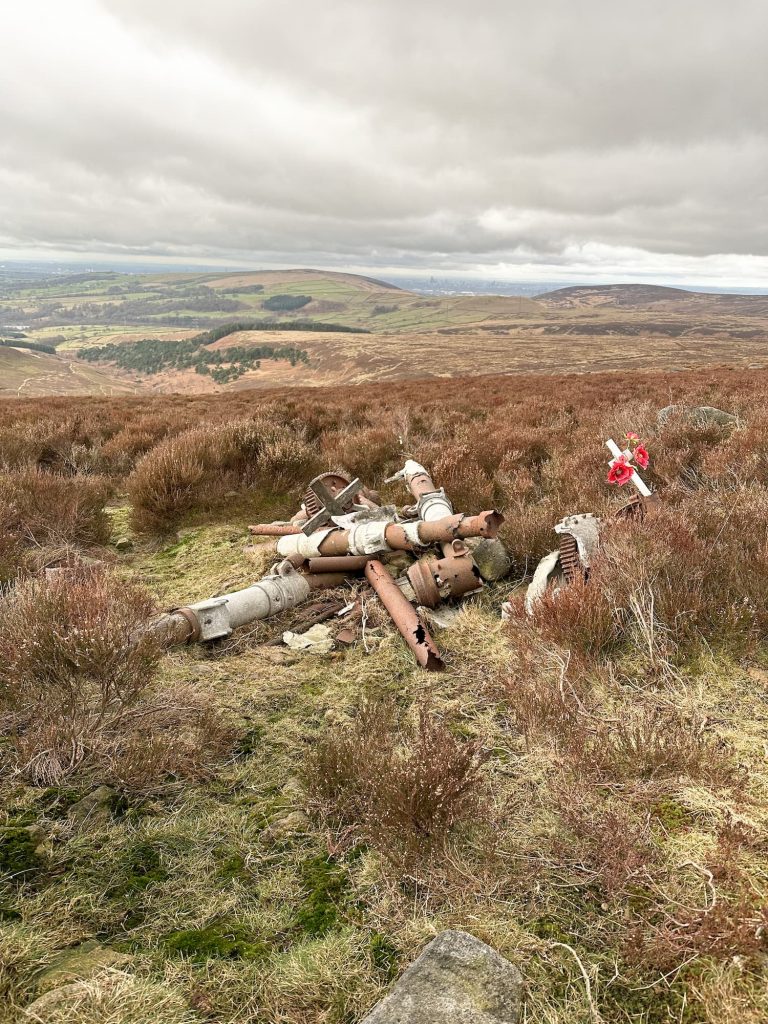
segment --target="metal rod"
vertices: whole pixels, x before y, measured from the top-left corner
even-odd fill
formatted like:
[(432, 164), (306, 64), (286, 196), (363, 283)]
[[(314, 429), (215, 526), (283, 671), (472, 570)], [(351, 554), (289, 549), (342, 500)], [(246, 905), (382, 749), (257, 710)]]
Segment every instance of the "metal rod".
[(365, 573), (367, 579), (389, 613), (401, 634), (412, 651), (419, 665), (429, 671), (439, 671), (444, 669), (445, 665), (433, 640), (418, 616), (415, 609), (403, 595), (399, 588), (380, 561), (373, 559), (366, 564)]

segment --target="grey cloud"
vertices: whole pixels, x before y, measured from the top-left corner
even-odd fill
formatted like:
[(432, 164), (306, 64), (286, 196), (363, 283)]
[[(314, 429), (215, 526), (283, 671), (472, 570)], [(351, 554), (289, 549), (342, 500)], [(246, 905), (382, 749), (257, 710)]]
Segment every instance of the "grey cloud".
[(198, 255), (281, 262), (468, 268), (579, 261), (596, 273), (627, 261), (629, 249), (654, 254), (660, 269), (683, 258), (693, 274), (716, 254), (735, 254), (744, 273), (762, 275), (768, 251), (768, 170), (767, 69), (768, 6), (761, 0), (681, 0), (628, 5), (605, 0), (508, 2), (307, 0), (284, 4), (231, 0), (205, 5), (182, 0), (34, 0), (6, 15), (6, 52), (0, 66), (0, 245), (7, 249), (39, 245), (62, 250)]

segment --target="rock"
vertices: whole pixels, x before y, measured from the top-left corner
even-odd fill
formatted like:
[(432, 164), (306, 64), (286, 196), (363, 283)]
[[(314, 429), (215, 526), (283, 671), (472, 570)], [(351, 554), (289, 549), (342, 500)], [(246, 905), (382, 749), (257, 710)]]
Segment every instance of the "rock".
[(424, 607), (419, 608), (420, 613), (425, 617), (429, 625), (437, 629), (449, 629), (456, 625), (464, 609), (460, 606), (452, 606), (444, 605), (435, 609), (431, 609)]
[(111, 811), (116, 798), (116, 791), (107, 785), (102, 785), (69, 807), (68, 816), (70, 820), (82, 823), (87, 820), (89, 824), (111, 820)]
[(317, 623), (305, 632), (300, 634), (288, 631), (283, 634), (283, 640), (291, 649), (315, 655), (326, 654), (332, 650), (334, 642), (329, 627), (322, 623)]
[(490, 947), (470, 934), (459, 931), (444, 931), (430, 943), (419, 957), (406, 971), (389, 994), (377, 1004), (361, 1024), (515, 1024), (519, 1016), (522, 994), (522, 977), (517, 968)]
[(99, 941), (94, 939), (67, 950), (52, 963), (38, 978), (37, 989), (41, 995), (72, 982), (85, 980), (102, 969), (119, 967), (130, 961), (129, 957), (102, 945)]
[(130, 538), (123, 536), (118, 539), (115, 543), (115, 547), (118, 552), (124, 553), (132, 551), (134, 546), (132, 541)]
[(234, 499), (240, 497), (240, 492), (233, 490), (225, 492), (224, 498), (230, 499)]
[(496, 581), (507, 575), (511, 567), (511, 560), (502, 542), (498, 539), (474, 538), (466, 541), (474, 560), (483, 579), (490, 582)]
[(72, 982), (53, 989), (40, 996), (23, 1011), (20, 1019), (49, 1024), (79, 1021), (99, 1022), (114, 1021), (145, 1021), (150, 1019), (167, 1024), (188, 1024), (198, 1018), (180, 994), (166, 985), (130, 975), (123, 971), (108, 967), (86, 979)]
[(270, 834), (273, 838), (282, 838), (298, 834), (307, 834), (311, 829), (311, 822), (308, 816), (303, 812), (299, 810), (295, 810), (279, 816), (269, 823), (268, 829)]
[(406, 552), (395, 552), (383, 556), (382, 561), (390, 575), (396, 578), (406, 571), (414, 563), (414, 558)]
[(290, 665), (297, 663), (300, 659), (296, 653), (281, 647), (264, 645), (257, 648), (257, 651), (260, 656), (275, 664)]
[(677, 404), (668, 406), (660, 410), (657, 416), (658, 423), (663, 426), (669, 418), (676, 415), (681, 415), (687, 421), (696, 425), (715, 425), (732, 428), (738, 426), (738, 418), (734, 415), (714, 407), (705, 406), (699, 407), (688, 407)]

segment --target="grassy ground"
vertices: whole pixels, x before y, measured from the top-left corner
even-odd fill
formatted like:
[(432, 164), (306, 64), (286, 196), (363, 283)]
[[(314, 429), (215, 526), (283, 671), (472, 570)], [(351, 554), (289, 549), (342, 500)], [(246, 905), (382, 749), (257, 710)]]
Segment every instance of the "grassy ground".
[[(765, 751), (768, 681), (765, 617), (765, 376), (732, 371), (714, 374), (526, 380), (453, 381), (438, 396), (418, 385), (284, 396), (270, 404), (232, 400), (6, 403), (8, 424), (0, 444), (8, 461), (16, 442), (48, 473), (58, 457), (68, 486), (94, 470), (113, 474), (112, 541), (129, 536), (135, 547), (125, 555), (106, 549), (121, 579), (141, 581), (165, 608), (241, 587), (262, 575), (275, 556), (272, 543), (249, 541), (247, 523), (286, 515), (297, 506), (309, 457), (345, 464), (376, 484), (398, 467), (404, 444), (430, 464), (457, 504), (473, 512), (497, 497), (509, 515), (503, 537), (516, 562), (512, 578), (469, 601), (452, 629), (434, 632), (448, 667), (441, 675), (417, 671), (397, 633), (370, 601), (364, 640), (322, 656), (303, 655), (269, 643), (292, 623), (292, 615), (245, 630), (216, 647), (180, 649), (163, 657), (155, 691), (173, 695), (189, 687), (235, 726), (235, 746), (209, 779), (103, 792), (86, 817), (80, 802), (100, 781), (98, 773), (46, 788), (9, 773), (0, 783), (0, 1021), (24, 1021), (21, 1009), (50, 990), (47, 1024), (203, 1024), (356, 1024), (436, 932), (451, 926), (472, 932), (520, 966), (526, 980), (527, 1020), (555, 1024), (757, 1024), (767, 1016), (768, 786)], [(478, 807), (440, 842), (404, 853), (380, 830), (330, 814), (314, 794), (308, 759), (341, 729), (353, 728), (365, 701), (389, 702), (408, 727), (424, 708), (460, 742), (479, 742), (485, 751)], [(612, 563), (530, 625), (524, 616), (502, 624), (498, 607), (532, 561), (555, 544), (551, 526), (567, 511), (611, 512), (620, 498), (605, 486), (604, 437), (636, 427), (652, 446), (652, 479), (665, 498), (660, 528), (619, 535)], [(123, 478), (142, 451), (167, 448), (165, 430), (189, 443), (176, 449), (179, 463), (208, 441), (213, 458), (195, 500), (218, 499), (177, 519), (164, 537), (133, 533)], [(254, 488), (236, 488), (236, 453), (222, 454), (234, 418), (251, 415), (271, 469)], [(739, 428), (656, 421), (656, 410), (668, 400), (721, 405), (740, 413)], [(286, 436), (300, 424), (307, 443), (277, 451), (265, 425), (273, 421)], [(625, 579), (639, 583), (626, 604), (615, 593)], [(403, 501), (402, 487), (393, 483), (382, 491), (385, 501)], [(292, 458), (298, 477), (290, 486), (280, 481)], [(257, 448), (250, 447), (242, 472), (253, 474)], [(88, 980), (61, 993), (62, 983), (80, 975)]]
[[(515, 654), (497, 612), (498, 594), (470, 603), (454, 630), (436, 634), (449, 668), (438, 677), (415, 670), (395, 631), (385, 625), (369, 629), (364, 646), (318, 658), (256, 646), (268, 635), (266, 625), (219, 651), (183, 650), (166, 657), (160, 686), (188, 680), (240, 723), (238, 754), (213, 782), (145, 800), (121, 801), (82, 824), (67, 812), (82, 794), (77, 788), (42, 791), (18, 785), (6, 791), (5, 824), (42, 826), (45, 839), (25, 856), (3, 899), (0, 980), (15, 1005), (46, 989), (63, 954), (93, 939), (121, 957), (113, 968), (161, 987), (153, 994), (194, 1010), (195, 1021), (356, 1021), (429, 938), (445, 927), (465, 928), (489, 942), (524, 970), (531, 1018), (538, 1021), (759, 1021), (768, 1009), (754, 965), (694, 955), (667, 974), (634, 963), (632, 951), (613, 944), (635, 909), (652, 900), (673, 916), (678, 908), (707, 908), (721, 886), (704, 865), (717, 845), (717, 829), (729, 822), (764, 831), (768, 782), (764, 754), (766, 673), (714, 660), (653, 686), (665, 702), (703, 714), (736, 750), (745, 775), (737, 790), (684, 781), (656, 788), (644, 821), (654, 860), (653, 879), (635, 879), (632, 897), (618, 899), (601, 892), (596, 866), (552, 850), (552, 838), (564, 825), (548, 790), (548, 779), (561, 768), (548, 746), (527, 745), (512, 726), (504, 681)], [(374, 850), (335, 833), (310, 816), (300, 774), (305, 753), (322, 731), (354, 714), (362, 699), (391, 695), (404, 709), (423, 698), (465, 736), (482, 738), (494, 753), (486, 768), (490, 804), (486, 826), (476, 824), (454, 838), (445, 854), (404, 874)], [(123, 562), (123, 570), (144, 580), (166, 606), (245, 584), (261, 573), (272, 557), (269, 542), (244, 555), (244, 518), (216, 526), (190, 526), (163, 548), (141, 546)], [(116, 996), (114, 1020), (149, 1021), (153, 1015), (129, 1009), (142, 993), (131, 989)], [(757, 891), (766, 891), (760, 860), (746, 867)], [(126, 533), (125, 510), (113, 511), (116, 536)], [(85, 1003), (78, 1021), (107, 1020)], [(617, 698), (606, 694), (605, 716)]]

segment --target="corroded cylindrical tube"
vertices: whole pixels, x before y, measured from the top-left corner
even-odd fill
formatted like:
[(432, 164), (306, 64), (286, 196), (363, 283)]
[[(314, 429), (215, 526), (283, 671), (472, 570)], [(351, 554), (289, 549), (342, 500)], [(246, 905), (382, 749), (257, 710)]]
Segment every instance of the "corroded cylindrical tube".
[(440, 671), (446, 667), (432, 639), (411, 603), (405, 598), (399, 588), (380, 561), (373, 559), (368, 562), (365, 571), (366, 577), (391, 616), (401, 634), (413, 652), (418, 664), (429, 671)]
[(366, 556), (341, 555), (343, 556), (322, 556), (309, 559), (301, 568), (310, 574), (323, 573), (351, 573), (362, 572), (370, 558)]

